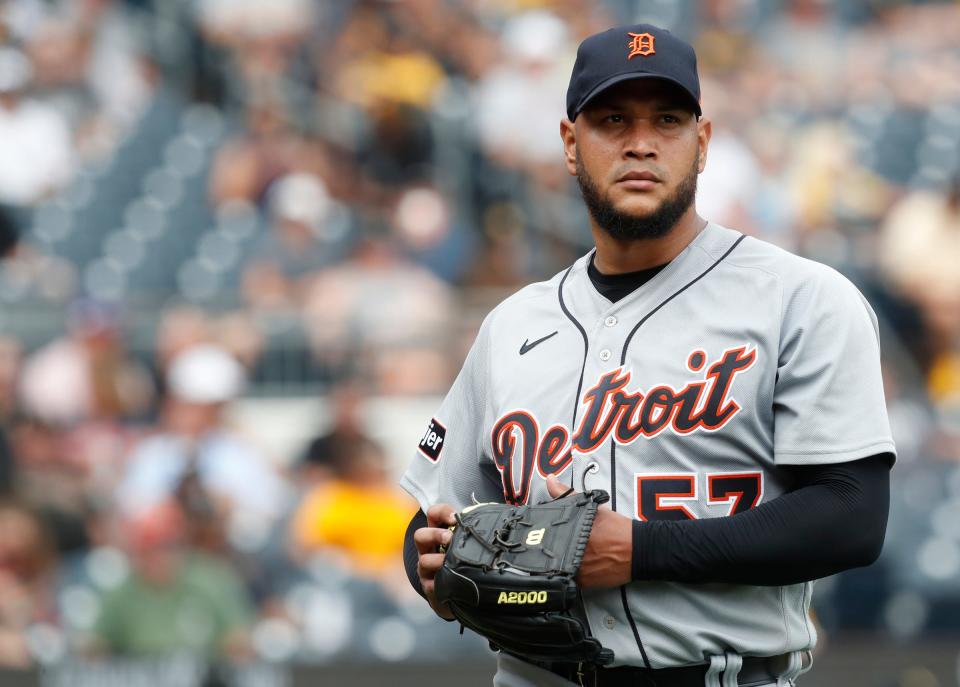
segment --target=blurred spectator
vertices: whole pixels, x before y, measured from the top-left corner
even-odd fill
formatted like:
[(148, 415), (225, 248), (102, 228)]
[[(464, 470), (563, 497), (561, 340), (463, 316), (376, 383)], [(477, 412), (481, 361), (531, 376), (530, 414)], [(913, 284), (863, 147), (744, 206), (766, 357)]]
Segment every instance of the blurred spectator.
[(197, 307), (181, 306), (165, 310), (162, 314), (156, 331), (154, 348), (157, 368), (162, 372), (166, 371), (173, 360), (182, 352), (197, 345), (209, 342), (212, 335), (212, 324), (207, 313)]
[(947, 192), (917, 191), (906, 196), (892, 208), (882, 228), (880, 247), (880, 264), (885, 274), (903, 294), (921, 306), (934, 333), (943, 345), (950, 345), (960, 330), (960, 175)]
[(240, 580), (229, 565), (187, 546), (185, 517), (174, 504), (161, 503), (137, 516), (129, 525), (126, 544), (133, 568), (123, 583), (105, 595), (94, 630), (100, 649), (116, 654), (134, 657), (144, 657), (186, 652), (207, 656), (226, 656), (237, 659), (249, 655), (248, 630), (252, 621), (252, 603)]
[(178, 495), (187, 509), (193, 506), (201, 515), (225, 522), (230, 542), (240, 548), (254, 548), (262, 542), (270, 523), (281, 513), (287, 496), (285, 484), (256, 447), (226, 426), (224, 418), (227, 404), (239, 395), (245, 382), (245, 373), (241, 365), (221, 348), (210, 344), (201, 344), (186, 349), (172, 359), (166, 376), (167, 394), (163, 405), (160, 432), (143, 440), (132, 452), (126, 472), (116, 492), (119, 507), (128, 515), (136, 515)]
[(350, 259), (317, 275), (310, 285), (304, 309), (305, 325), (316, 353), (321, 358), (357, 365), (371, 376), (376, 388), (387, 393), (413, 393), (435, 391), (446, 382), (448, 364), (444, 353), (453, 304), (449, 287), (425, 270), (404, 260), (394, 246), (384, 238), (370, 237), (363, 241)]
[(9, 251), (3, 264), (0, 268), (0, 273), (8, 300), (35, 303), (51, 304), (62, 307), (76, 297), (77, 275), (77, 266), (71, 259), (54, 255), (38, 250), (27, 242), (21, 242)]
[[(747, 230), (754, 229), (758, 237), (789, 249), (793, 248), (793, 230), (795, 223), (795, 200), (792, 196), (786, 167), (788, 134), (770, 124), (758, 126), (750, 132), (750, 149), (756, 152), (757, 172), (754, 191), (746, 202), (750, 218), (745, 218), (743, 228)], [(716, 161), (711, 151), (708, 166)]]
[(256, 308), (294, 307), (301, 302), (304, 278), (344, 256), (349, 238), (347, 234), (348, 227), (341, 211), (339, 215), (323, 181), (314, 175), (298, 173), (288, 175), (274, 182), (269, 193), (270, 230), (263, 235), (253, 251), (243, 279), (244, 299)]
[[(355, 153), (358, 165), (371, 182), (390, 187), (429, 178), (434, 152), (434, 142), (428, 115), (434, 101), (446, 80), (444, 70), (434, 56), (418, 47), (412, 37), (380, 27), (383, 33), (380, 42), (367, 40), (352, 47), (357, 51), (347, 56), (337, 76), (336, 92), (342, 100), (359, 108), (367, 115), (368, 134), (358, 140)], [(375, 186), (367, 192), (377, 192)]]
[(488, 235), (476, 254), (473, 263), (464, 280), (466, 286), (476, 289), (488, 289), (505, 295), (522, 287), (526, 281), (527, 266), (531, 261), (532, 248), (525, 239), (522, 211), (516, 205), (509, 203), (498, 203), (490, 206), (484, 216), (484, 224)]
[(366, 436), (358, 435), (336, 448), (336, 476), (330, 481), (317, 485), (307, 493), (294, 519), (292, 533), (294, 546), (301, 556), (321, 550), (346, 557), (348, 568), (359, 574), (377, 577), (385, 581), (397, 579), (402, 570), (401, 560), (404, 532), (417, 505), (398, 488), (388, 473), (382, 448)]
[(324, 482), (340, 473), (352, 446), (366, 439), (363, 411), (367, 400), (358, 382), (345, 382), (336, 387), (328, 397), (331, 408), (332, 426), (324, 433), (312, 439), (307, 446), (300, 464), (300, 468), (305, 477), (306, 485), (313, 486)]
[(36, 84), (43, 97), (65, 114), (76, 135), (78, 151), (94, 155), (108, 151), (140, 116), (153, 93), (155, 74), (143, 59), (141, 30), (123, 3), (107, 0), (49, 3), (32, 29), (24, 36), (25, 46), (36, 68)]
[(113, 136), (122, 133), (135, 123), (153, 94), (155, 76), (152, 66), (145, 59), (143, 43), (144, 27), (130, 15), (127, 4), (114, 0), (89, 0), (72, 4), (76, 15), (72, 18), (81, 28), (87, 48), (85, 66), (85, 79), (97, 102), (98, 116), (104, 120), (103, 125), (116, 130), (109, 133)]
[(311, 170), (324, 176), (326, 161), (323, 151), (296, 130), (286, 106), (274, 94), (249, 103), (246, 113), (246, 130), (224, 144), (216, 154), (210, 176), (210, 200), (215, 207), (229, 200), (245, 200), (257, 203), (264, 199), (267, 190), (272, 182), (288, 173), (298, 170)]
[(830, 74), (832, 65), (841, 63), (847, 42), (842, 39), (843, 26), (839, 20), (839, 11), (835, 5), (819, 0), (788, 0), (784, 5), (784, 11), (776, 15), (761, 36), (768, 54), (785, 66), (801, 74), (827, 81), (836, 75)]
[(366, 50), (357, 56), (355, 60), (344, 65), (339, 75), (339, 91), (343, 98), (373, 113), (383, 113), (397, 106), (407, 106), (417, 109), (428, 109), (437, 90), (443, 85), (445, 76), (441, 67), (429, 53), (419, 50), (400, 34), (387, 35), (383, 43), (366, 43)]
[[(13, 487), (15, 461), (9, 436), (12, 420), (18, 412), (17, 386), (22, 360), (22, 344), (13, 336), (0, 336), (0, 497), (7, 496)], [(0, 206), (0, 260), (4, 259), (15, 251), (19, 240), (20, 232), (18, 224), (8, 208)]]
[(749, 209), (753, 195), (761, 178), (759, 166), (751, 150), (733, 131), (716, 126), (710, 142), (706, 168), (698, 177), (696, 201), (698, 213), (709, 220), (730, 227), (735, 227), (741, 230), (748, 229), (752, 225)]
[(16, 462), (15, 479), (15, 493), (45, 520), (56, 546), (61, 553), (76, 551), (88, 545), (85, 530), (85, 522), (93, 495), (90, 489), (89, 470), (83, 455), (71, 449), (67, 432), (62, 426), (48, 424), (38, 420), (25, 420), (15, 424), (12, 435), (12, 446)]
[(0, 205), (0, 259), (6, 258), (12, 255), (17, 248), (21, 232), (18, 221), (9, 208)]
[[(19, 410), (17, 389), (22, 361), (22, 345), (16, 336), (0, 336), (0, 493), (7, 493), (12, 480), (13, 460), (7, 435), (11, 420)], [(0, 262), (11, 256), (17, 251), (21, 233), (19, 223), (10, 208), (0, 205)]]
[[(289, 48), (305, 38), (311, 28), (315, 7), (309, 0), (199, 0), (195, 3), (199, 22), (208, 40), (228, 47), (235, 51), (237, 59), (250, 59), (250, 54), (259, 51), (281, 51)], [(269, 60), (259, 57), (251, 60), (262, 64), (268, 64)], [(281, 62), (276, 66), (281, 74), (285, 64)]]
[(24, 97), (33, 72), (30, 63), (23, 54), (11, 48), (3, 47), (0, 51), (0, 140), (4, 141), (4, 150), (0, 158), (0, 202), (24, 205), (35, 203), (67, 184), (73, 173), (73, 147), (67, 122), (57, 110), (37, 101)]
[(960, 410), (960, 356), (956, 345), (960, 332), (960, 175), (946, 192), (917, 191), (908, 195), (893, 207), (882, 229), (879, 251), (880, 266), (891, 283), (910, 301), (918, 306), (923, 316), (926, 332), (925, 342), (929, 368), (928, 389), (933, 400)]
[(0, 336), (0, 425), (6, 425), (19, 412), (17, 388), (22, 362), (23, 352), (21, 342), (12, 336)]
[(218, 345), (235, 358), (248, 370), (253, 368), (261, 354), (264, 345), (263, 334), (249, 312), (242, 310), (227, 312), (217, 316), (192, 306), (179, 306), (165, 310), (162, 314), (155, 335), (154, 351), (156, 370), (160, 376), (156, 381), (162, 389), (166, 383), (163, 375), (177, 355), (190, 348), (202, 344), (212, 343)]
[(429, 269), (436, 275), (449, 282), (459, 283), (472, 258), (475, 239), (472, 231), (454, 218), (455, 209), (444, 195), (437, 189), (428, 185), (414, 185), (399, 192), (390, 217), (393, 234), (402, 244), (407, 255)]
[[(402, 4), (390, 9), (390, 22), (412, 41), (428, 50), (450, 73), (459, 74), (472, 81), (478, 78), (496, 63), (500, 49), (498, 37), (494, 32), (495, 22), (477, 12), (445, 0), (408, 0)], [(356, 39), (363, 36), (367, 26), (357, 21)], [(348, 25), (342, 35), (347, 36), (355, 25)], [(354, 17), (360, 16), (363, 12), (355, 11)]]
[(423, 181), (429, 179), (434, 151), (434, 143), (429, 121), (424, 111), (402, 103), (387, 102), (377, 104), (371, 112), (371, 133), (358, 147), (356, 158), (360, 169), (366, 176), (369, 187), (364, 189), (374, 207), (380, 201), (376, 194), (382, 189), (374, 184), (380, 184), (389, 189), (411, 181)]
[(222, 314), (212, 322), (212, 340), (222, 347), (248, 370), (253, 368), (262, 354), (265, 343), (264, 334), (251, 312), (244, 310), (236, 310)]
[(562, 147), (559, 142), (559, 122), (565, 115), (565, 94), (575, 50), (566, 25), (555, 15), (544, 10), (521, 15), (509, 21), (503, 31), (504, 60), (488, 72), (476, 85), (473, 96), (479, 140), (485, 152), (505, 167), (525, 167), (546, 162), (561, 169)]
[(10, 502), (2, 502), (0, 506), (0, 666), (22, 668), (31, 665), (34, 661), (27, 639), (27, 632), (32, 624), (42, 622), (50, 623), (55, 619), (52, 592), (52, 580), (55, 569), (54, 549), (39, 519), (28, 509)]
[(155, 396), (148, 372), (124, 351), (119, 315), (113, 307), (91, 301), (77, 301), (69, 310), (67, 320), (67, 337), (49, 343), (31, 355), (24, 365), (21, 387), (22, 401), (27, 412), (48, 422), (68, 424), (84, 420), (116, 420), (136, 417), (148, 410)]

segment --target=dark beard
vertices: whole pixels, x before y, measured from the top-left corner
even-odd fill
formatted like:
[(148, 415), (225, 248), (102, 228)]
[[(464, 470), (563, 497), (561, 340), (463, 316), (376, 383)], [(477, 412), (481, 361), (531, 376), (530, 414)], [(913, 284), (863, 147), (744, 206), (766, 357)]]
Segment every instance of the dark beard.
[(694, 157), (694, 164), (687, 176), (682, 180), (673, 195), (665, 199), (650, 215), (638, 216), (622, 212), (616, 208), (608, 198), (602, 194), (594, 181), (584, 167), (578, 153), (576, 161), (577, 179), (583, 198), (590, 214), (598, 226), (616, 240), (656, 239), (667, 235), (694, 201), (697, 187), (698, 167), (698, 159)]

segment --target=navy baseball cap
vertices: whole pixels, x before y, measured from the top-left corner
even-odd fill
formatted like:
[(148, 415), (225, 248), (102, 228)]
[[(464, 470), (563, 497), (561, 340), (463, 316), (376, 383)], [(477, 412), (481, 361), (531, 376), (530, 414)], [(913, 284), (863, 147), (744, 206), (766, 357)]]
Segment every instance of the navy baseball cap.
[(567, 116), (572, 122), (592, 99), (612, 86), (631, 79), (654, 78), (673, 83), (690, 96), (692, 108), (699, 117), (702, 113), (700, 103), (700, 90), (695, 51), (691, 45), (664, 29), (648, 24), (635, 24), (613, 28), (586, 38), (579, 46), (567, 93)]

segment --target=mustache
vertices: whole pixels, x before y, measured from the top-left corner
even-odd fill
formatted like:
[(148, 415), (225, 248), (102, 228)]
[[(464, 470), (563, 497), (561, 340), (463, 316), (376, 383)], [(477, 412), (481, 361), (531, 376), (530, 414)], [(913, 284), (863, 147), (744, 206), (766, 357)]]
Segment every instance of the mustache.
[(611, 176), (611, 180), (618, 181), (628, 174), (633, 173), (649, 173), (655, 176), (657, 180), (662, 182), (667, 180), (667, 176), (662, 168), (657, 165), (653, 165), (647, 164), (642, 166), (638, 166), (634, 164), (624, 165), (615, 169)]

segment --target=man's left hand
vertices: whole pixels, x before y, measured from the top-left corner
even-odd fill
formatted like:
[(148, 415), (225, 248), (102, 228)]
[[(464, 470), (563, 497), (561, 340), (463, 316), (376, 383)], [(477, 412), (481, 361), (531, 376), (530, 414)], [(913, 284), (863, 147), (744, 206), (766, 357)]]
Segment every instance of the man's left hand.
[[(576, 580), (583, 587), (604, 587), (611, 588), (631, 582), (632, 539), (632, 523), (631, 519), (612, 511), (606, 504), (598, 508), (581, 566)], [(553, 475), (547, 477), (547, 487), (551, 497), (556, 498), (566, 493), (570, 488)]]

